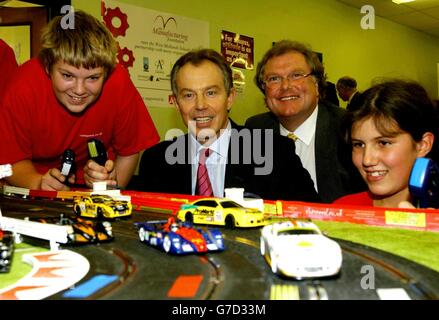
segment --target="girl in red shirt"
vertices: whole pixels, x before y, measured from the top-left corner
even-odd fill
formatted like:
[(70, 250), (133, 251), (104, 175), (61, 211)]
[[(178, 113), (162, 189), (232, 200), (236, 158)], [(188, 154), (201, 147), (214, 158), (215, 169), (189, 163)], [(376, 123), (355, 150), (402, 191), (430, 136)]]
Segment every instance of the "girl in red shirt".
[(414, 82), (398, 80), (391, 80), (374, 86), (363, 93), (358, 101), (358, 105), (355, 111), (347, 113), (344, 122), (344, 131), (348, 142), (352, 147), (352, 160), (370, 189), (366, 192), (345, 196), (335, 201), (336, 204), (366, 205), (384, 207), (398, 207), (401, 202), (411, 200), (408, 184), (411, 171), (415, 160), (419, 157), (432, 157), (435, 161), (435, 139), (438, 135), (438, 118), (434, 104), (423, 87)]

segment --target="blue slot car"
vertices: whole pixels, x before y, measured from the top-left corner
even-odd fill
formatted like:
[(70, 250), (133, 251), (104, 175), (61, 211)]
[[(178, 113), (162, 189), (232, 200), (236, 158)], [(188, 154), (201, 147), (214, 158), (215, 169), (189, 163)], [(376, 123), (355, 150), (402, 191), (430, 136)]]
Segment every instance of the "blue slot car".
[(167, 220), (140, 222), (135, 223), (139, 236), (140, 241), (163, 250), (167, 253), (174, 254), (202, 253), (220, 251), (224, 251), (224, 240), (221, 232), (217, 229), (209, 229), (193, 228), (192, 225), (178, 221), (172, 217)]

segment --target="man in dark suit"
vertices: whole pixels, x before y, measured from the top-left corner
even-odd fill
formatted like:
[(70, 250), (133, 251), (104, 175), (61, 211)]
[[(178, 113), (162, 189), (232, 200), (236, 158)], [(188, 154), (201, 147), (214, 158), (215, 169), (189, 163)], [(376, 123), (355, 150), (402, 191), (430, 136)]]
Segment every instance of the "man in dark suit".
[[(222, 56), (214, 50), (205, 49), (186, 53), (176, 62), (171, 73), (172, 100), (189, 130), (188, 134), (180, 136), (172, 141), (164, 141), (148, 149), (143, 153), (139, 168), (140, 190), (145, 191), (190, 194), (199, 194), (223, 197), (225, 188), (235, 187), (244, 188), (245, 192), (253, 194), (265, 199), (277, 199), (311, 201), (319, 201), (308, 172), (302, 167), (300, 160), (294, 153), (285, 153), (284, 149), (294, 149), (294, 143), (286, 138), (274, 135), (272, 130), (252, 130), (238, 126), (227, 117), (235, 97), (235, 91), (233, 87), (232, 72)], [(208, 179), (209, 188), (204, 188)], [(204, 178), (206, 170), (208, 178)], [(205, 170), (201, 173), (201, 166)], [(208, 194), (204, 190), (210, 190)]]
[(323, 66), (313, 51), (302, 43), (286, 40), (277, 43), (266, 53), (257, 67), (256, 74), (256, 83), (265, 96), (265, 100), (270, 112), (250, 117), (246, 122), (246, 126), (253, 128), (273, 129), (276, 133), (291, 137), (295, 142), (296, 149), (290, 152), (296, 152), (313, 179), (315, 188), (324, 202), (331, 202), (346, 194), (353, 193), (357, 190), (364, 190), (365, 186), (358, 172), (352, 164), (350, 147), (345, 143), (340, 133), (340, 124), (344, 113), (343, 109), (318, 101), (325, 87), (325, 76)]
[(346, 109), (349, 111), (354, 111), (356, 108), (360, 94), (360, 93), (357, 89), (357, 81), (353, 78), (348, 76), (344, 76), (337, 81), (336, 87), (338, 94), (343, 101), (347, 102)]
[(326, 86), (324, 94), (324, 99), (322, 99), (326, 102), (331, 103), (339, 107), (340, 106), (340, 102), (339, 102), (336, 89), (336, 85), (333, 83), (329, 81), (326, 81)]

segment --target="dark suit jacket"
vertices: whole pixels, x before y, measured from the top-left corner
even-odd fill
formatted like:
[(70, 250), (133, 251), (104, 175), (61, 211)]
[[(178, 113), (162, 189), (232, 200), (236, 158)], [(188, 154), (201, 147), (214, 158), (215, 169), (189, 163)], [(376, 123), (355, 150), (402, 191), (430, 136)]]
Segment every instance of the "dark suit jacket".
[[(341, 108), (319, 102), (319, 107), (316, 126), (315, 145), (315, 160), (317, 184), (319, 195), (323, 202), (331, 202), (344, 195), (361, 191), (366, 190), (366, 186), (357, 170), (352, 163), (351, 156), (351, 149), (344, 141), (339, 130), (342, 117), (346, 111)], [(275, 133), (280, 134), (279, 122), (275, 116), (270, 112), (249, 117), (246, 122), (246, 126), (253, 128), (269, 128), (274, 129)]]
[(346, 108), (346, 110), (350, 111), (354, 111), (354, 110), (358, 109), (359, 105), (360, 95), (360, 91), (359, 93), (358, 91), (354, 93), (351, 100), (350, 101), (347, 105)]
[[(318, 202), (320, 200), (314, 189), (313, 184), (308, 172), (304, 169), (299, 159), (293, 152), (295, 147), (293, 141), (287, 138), (275, 135), (270, 130), (272, 140), (267, 137), (269, 143), (272, 143), (273, 151), (266, 155), (265, 144), (264, 134), (261, 141), (257, 137), (256, 144), (262, 146), (262, 151), (256, 150), (257, 154), (272, 158), (272, 170), (270, 174), (264, 175), (255, 175), (255, 168), (261, 168), (265, 165), (257, 165), (259, 161), (252, 157), (254, 148), (253, 144), (254, 138), (253, 134), (260, 130), (249, 130), (252, 141), (248, 141), (244, 144), (243, 139), (239, 139), (237, 144), (233, 143), (243, 129), (232, 122), (232, 128), (239, 131), (233, 131), (229, 148), (225, 176), (225, 188), (238, 187), (244, 188), (245, 192), (255, 194), (264, 199), (276, 199)], [(139, 184), (138, 189), (143, 191), (185, 194), (191, 194), (192, 188), (191, 165), (188, 159), (188, 133), (172, 141), (164, 141), (146, 150), (142, 156), (139, 169)], [(174, 150), (176, 143), (182, 143), (186, 151), (186, 160), (182, 163), (168, 164), (165, 158), (166, 151)], [(232, 144), (234, 152), (239, 151), (239, 161), (232, 161)]]
[(331, 82), (327, 81), (326, 80), (326, 85), (324, 97), (324, 101), (327, 103), (331, 103), (337, 106), (341, 106), (340, 105), (338, 98), (335, 84)]

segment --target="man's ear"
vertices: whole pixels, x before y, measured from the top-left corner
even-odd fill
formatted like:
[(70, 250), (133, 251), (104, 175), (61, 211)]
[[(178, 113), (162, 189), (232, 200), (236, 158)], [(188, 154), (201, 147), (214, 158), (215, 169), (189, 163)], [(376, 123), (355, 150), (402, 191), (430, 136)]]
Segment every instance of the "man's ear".
[(174, 105), (178, 112), (180, 111), (180, 110), (176, 96), (173, 93), (170, 98), (171, 99), (171, 103)]
[(434, 140), (435, 139), (434, 134), (430, 132), (427, 132), (423, 134), (421, 141), (417, 142), (417, 147), (418, 157), (425, 157), (431, 150), (433, 146)]
[(236, 96), (236, 92), (235, 88), (231, 88), (230, 93), (227, 99), (227, 110), (230, 111), (235, 100)]

